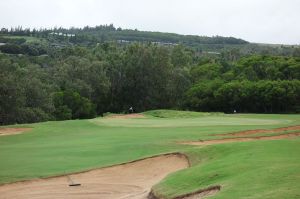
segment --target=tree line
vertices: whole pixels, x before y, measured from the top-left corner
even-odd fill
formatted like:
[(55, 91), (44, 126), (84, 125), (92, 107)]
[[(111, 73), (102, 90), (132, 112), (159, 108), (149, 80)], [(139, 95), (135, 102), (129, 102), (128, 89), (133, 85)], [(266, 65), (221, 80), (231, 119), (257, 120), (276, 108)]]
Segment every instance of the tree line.
[(199, 55), (195, 50), (181, 45), (171, 46), (164, 46), (148, 43), (135, 43), (121, 47), (118, 43), (105, 42), (89, 46), (82, 46), (78, 45), (47, 49), (45, 54), (34, 56), (29, 53), (17, 54), (0, 53), (0, 124), (7, 124), (83, 118), (92, 118), (107, 112), (126, 112), (132, 105), (137, 112), (153, 109), (168, 108), (201, 111), (246, 112), (273, 113), (286, 113), (299, 112), (300, 100), (300, 58), (289, 56), (272, 56), (254, 55), (239, 58), (229, 61), (225, 54), (215, 57)]
[[(149, 43), (156, 43), (162, 45), (182, 45), (187, 46), (198, 52), (198, 53), (205, 54), (209, 52), (226, 54), (232, 60), (236, 60), (246, 55), (258, 54), (265, 55), (288, 56), (300, 56), (300, 50), (299, 46), (287, 45), (274, 45), (250, 43), (242, 39), (232, 37), (212, 36), (214, 37), (191, 35), (183, 35), (171, 33), (167, 33), (146, 31), (140, 31), (136, 29), (127, 29), (117, 28), (112, 24), (107, 25), (100, 25), (93, 27), (86, 26), (82, 28), (71, 27), (67, 28), (58, 27), (52, 28), (44, 28), (36, 29), (24, 28), (20, 26), (8, 29), (3, 27), (0, 31), (0, 43), (6, 43), (6, 45), (0, 47), (3, 52), (12, 53), (27, 53), (35, 56), (43, 54), (51, 47), (63, 47), (76, 45), (87, 46), (93, 46), (98, 43), (111, 42), (117, 42), (121, 45), (127, 45), (137, 42), (146, 44)], [(37, 42), (26, 42), (25, 37), (35, 40)], [(23, 50), (28, 47), (31, 51)], [(21, 46), (17, 47), (21, 41)]]
[(24, 28), (20, 26), (13, 28), (8, 29), (4, 28), (1, 29), (0, 34), (8, 34), (13, 35), (26, 36), (47, 37), (51, 33), (70, 34), (74, 34), (74, 36), (86, 36), (86, 38), (95, 38), (99, 41), (114, 41), (118, 40), (139, 41), (155, 41), (176, 43), (189, 44), (247, 44), (248, 42), (244, 40), (231, 37), (214, 36), (212, 37), (205, 36), (187, 35), (183, 35), (172, 33), (168, 33), (145, 31), (141, 31), (129, 29), (115, 28), (113, 24), (107, 25), (100, 25), (93, 27), (86, 26), (82, 28), (77, 28), (73, 27), (69, 28), (48, 28), (36, 29)]

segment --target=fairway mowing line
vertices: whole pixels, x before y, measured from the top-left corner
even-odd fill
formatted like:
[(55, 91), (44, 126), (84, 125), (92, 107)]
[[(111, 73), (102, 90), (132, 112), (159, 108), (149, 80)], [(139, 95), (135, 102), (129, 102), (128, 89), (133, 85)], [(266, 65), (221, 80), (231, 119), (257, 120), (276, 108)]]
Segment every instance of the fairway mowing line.
[[(139, 199), (146, 199), (153, 185), (156, 184), (169, 174), (182, 169), (188, 168), (190, 165), (186, 155), (179, 153), (168, 153), (170, 154), (165, 154), (121, 164), (104, 168), (96, 169), (75, 174), (68, 174), (57, 177), (51, 177), (43, 179), (37, 179), (1, 185), (0, 186), (0, 199), (8, 198), (21, 199), (46, 199), (59, 198), (63, 199), (67, 198), (83, 199), (87, 198), (116, 199), (124, 198)], [(80, 182), (81, 186), (69, 186), (70, 182), (70, 179), (75, 182)]]
[(142, 114), (141, 114), (135, 113), (137, 114), (127, 114), (113, 115), (105, 117), (106, 118), (111, 119), (109, 118), (119, 119), (123, 119), (138, 118), (144, 118), (146, 117)]
[(291, 138), (300, 136), (300, 132), (295, 132), (297, 133), (290, 133), (278, 135), (272, 136), (267, 136), (249, 137), (245, 137), (231, 138), (217, 139), (213, 140), (197, 141), (189, 141), (179, 142), (180, 144), (193, 145), (209, 145), (226, 143), (239, 142), (255, 141), (260, 140), (278, 140), (287, 138)]
[(240, 136), (249, 135), (265, 133), (271, 133), (287, 131), (292, 130), (300, 130), (300, 125), (296, 125), (298, 126), (280, 127), (282, 128), (270, 129), (261, 129), (249, 130), (237, 132), (230, 133), (224, 134), (216, 134), (212, 136)]
[(32, 128), (0, 128), (0, 136), (6, 136), (20, 134), (25, 132), (28, 131), (32, 130)]

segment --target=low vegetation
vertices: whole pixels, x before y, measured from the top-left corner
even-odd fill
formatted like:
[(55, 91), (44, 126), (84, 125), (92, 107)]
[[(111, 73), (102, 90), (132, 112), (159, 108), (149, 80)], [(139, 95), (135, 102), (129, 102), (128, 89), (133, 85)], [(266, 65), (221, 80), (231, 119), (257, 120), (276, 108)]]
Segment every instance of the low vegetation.
[(150, 110), (152, 111), (147, 111), (143, 113), (144, 115), (161, 118), (194, 118), (203, 116), (216, 115), (220, 115), (223, 113), (215, 113), (195, 112), (187, 111), (169, 110)]

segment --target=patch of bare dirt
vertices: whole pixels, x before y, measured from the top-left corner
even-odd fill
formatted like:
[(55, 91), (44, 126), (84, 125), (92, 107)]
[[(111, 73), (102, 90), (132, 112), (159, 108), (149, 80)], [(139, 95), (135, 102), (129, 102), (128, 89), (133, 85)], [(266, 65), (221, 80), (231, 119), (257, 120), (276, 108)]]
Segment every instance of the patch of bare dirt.
[(270, 136), (266, 136), (250, 137), (246, 137), (230, 138), (220, 139), (201, 141), (193, 141), (181, 142), (181, 144), (196, 145), (209, 145), (225, 143), (238, 142), (243, 142), (261, 140), (278, 140), (283, 139), (296, 137), (300, 136), (300, 132), (295, 132), (297, 133), (290, 133), (278, 135)]
[(214, 136), (241, 136), (257, 134), (266, 133), (271, 133), (287, 131), (292, 130), (300, 130), (300, 125), (296, 126), (293, 126), (280, 128), (272, 129), (261, 129), (251, 130), (236, 132), (224, 134), (218, 134)]
[(32, 129), (33, 128), (0, 128), (0, 136), (14, 135), (23, 133)]
[[(81, 173), (45, 179), (39, 179), (9, 184), (0, 186), (0, 198), (3, 199), (65, 199), (85, 199), (87, 198), (92, 199), (96, 198), (107, 199), (146, 199), (152, 186), (162, 180), (168, 174), (188, 167), (189, 165), (188, 159), (184, 155), (178, 154), (168, 154), (145, 159), (115, 166), (83, 172)], [(80, 186), (69, 186), (71, 183), (80, 183)]]
[[(215, 194), (220, 191), (221, 187), (222, 186), (218, 185), (216, 186), (212, 186), (205, 189), (201, 189), (197, 191), (194, 192), (181, 195), (174, 198), (172, 199), (202, 199)], [(160, 199), (161, 197), (155, 195), (155, 194), (152, 190), (148, 197), (148, 199)]]
[(108, 116), (108, 118), (115, 118), (122, 119), (137, 118), (144, 118), (146, 117), (142, 114), (141, 114), (135, 113), (137, 114), (126, 114), (116, 115)]

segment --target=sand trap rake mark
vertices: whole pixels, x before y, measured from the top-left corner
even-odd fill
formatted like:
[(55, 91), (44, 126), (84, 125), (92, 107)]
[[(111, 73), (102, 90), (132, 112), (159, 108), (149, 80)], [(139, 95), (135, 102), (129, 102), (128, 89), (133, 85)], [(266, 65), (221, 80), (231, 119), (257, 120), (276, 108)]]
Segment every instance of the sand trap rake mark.
[(70, 176), (67, 176), (69, 182), (69, 186), (81, 186), (81, 184), (80, 183), (76, 183), (72, 180)]

